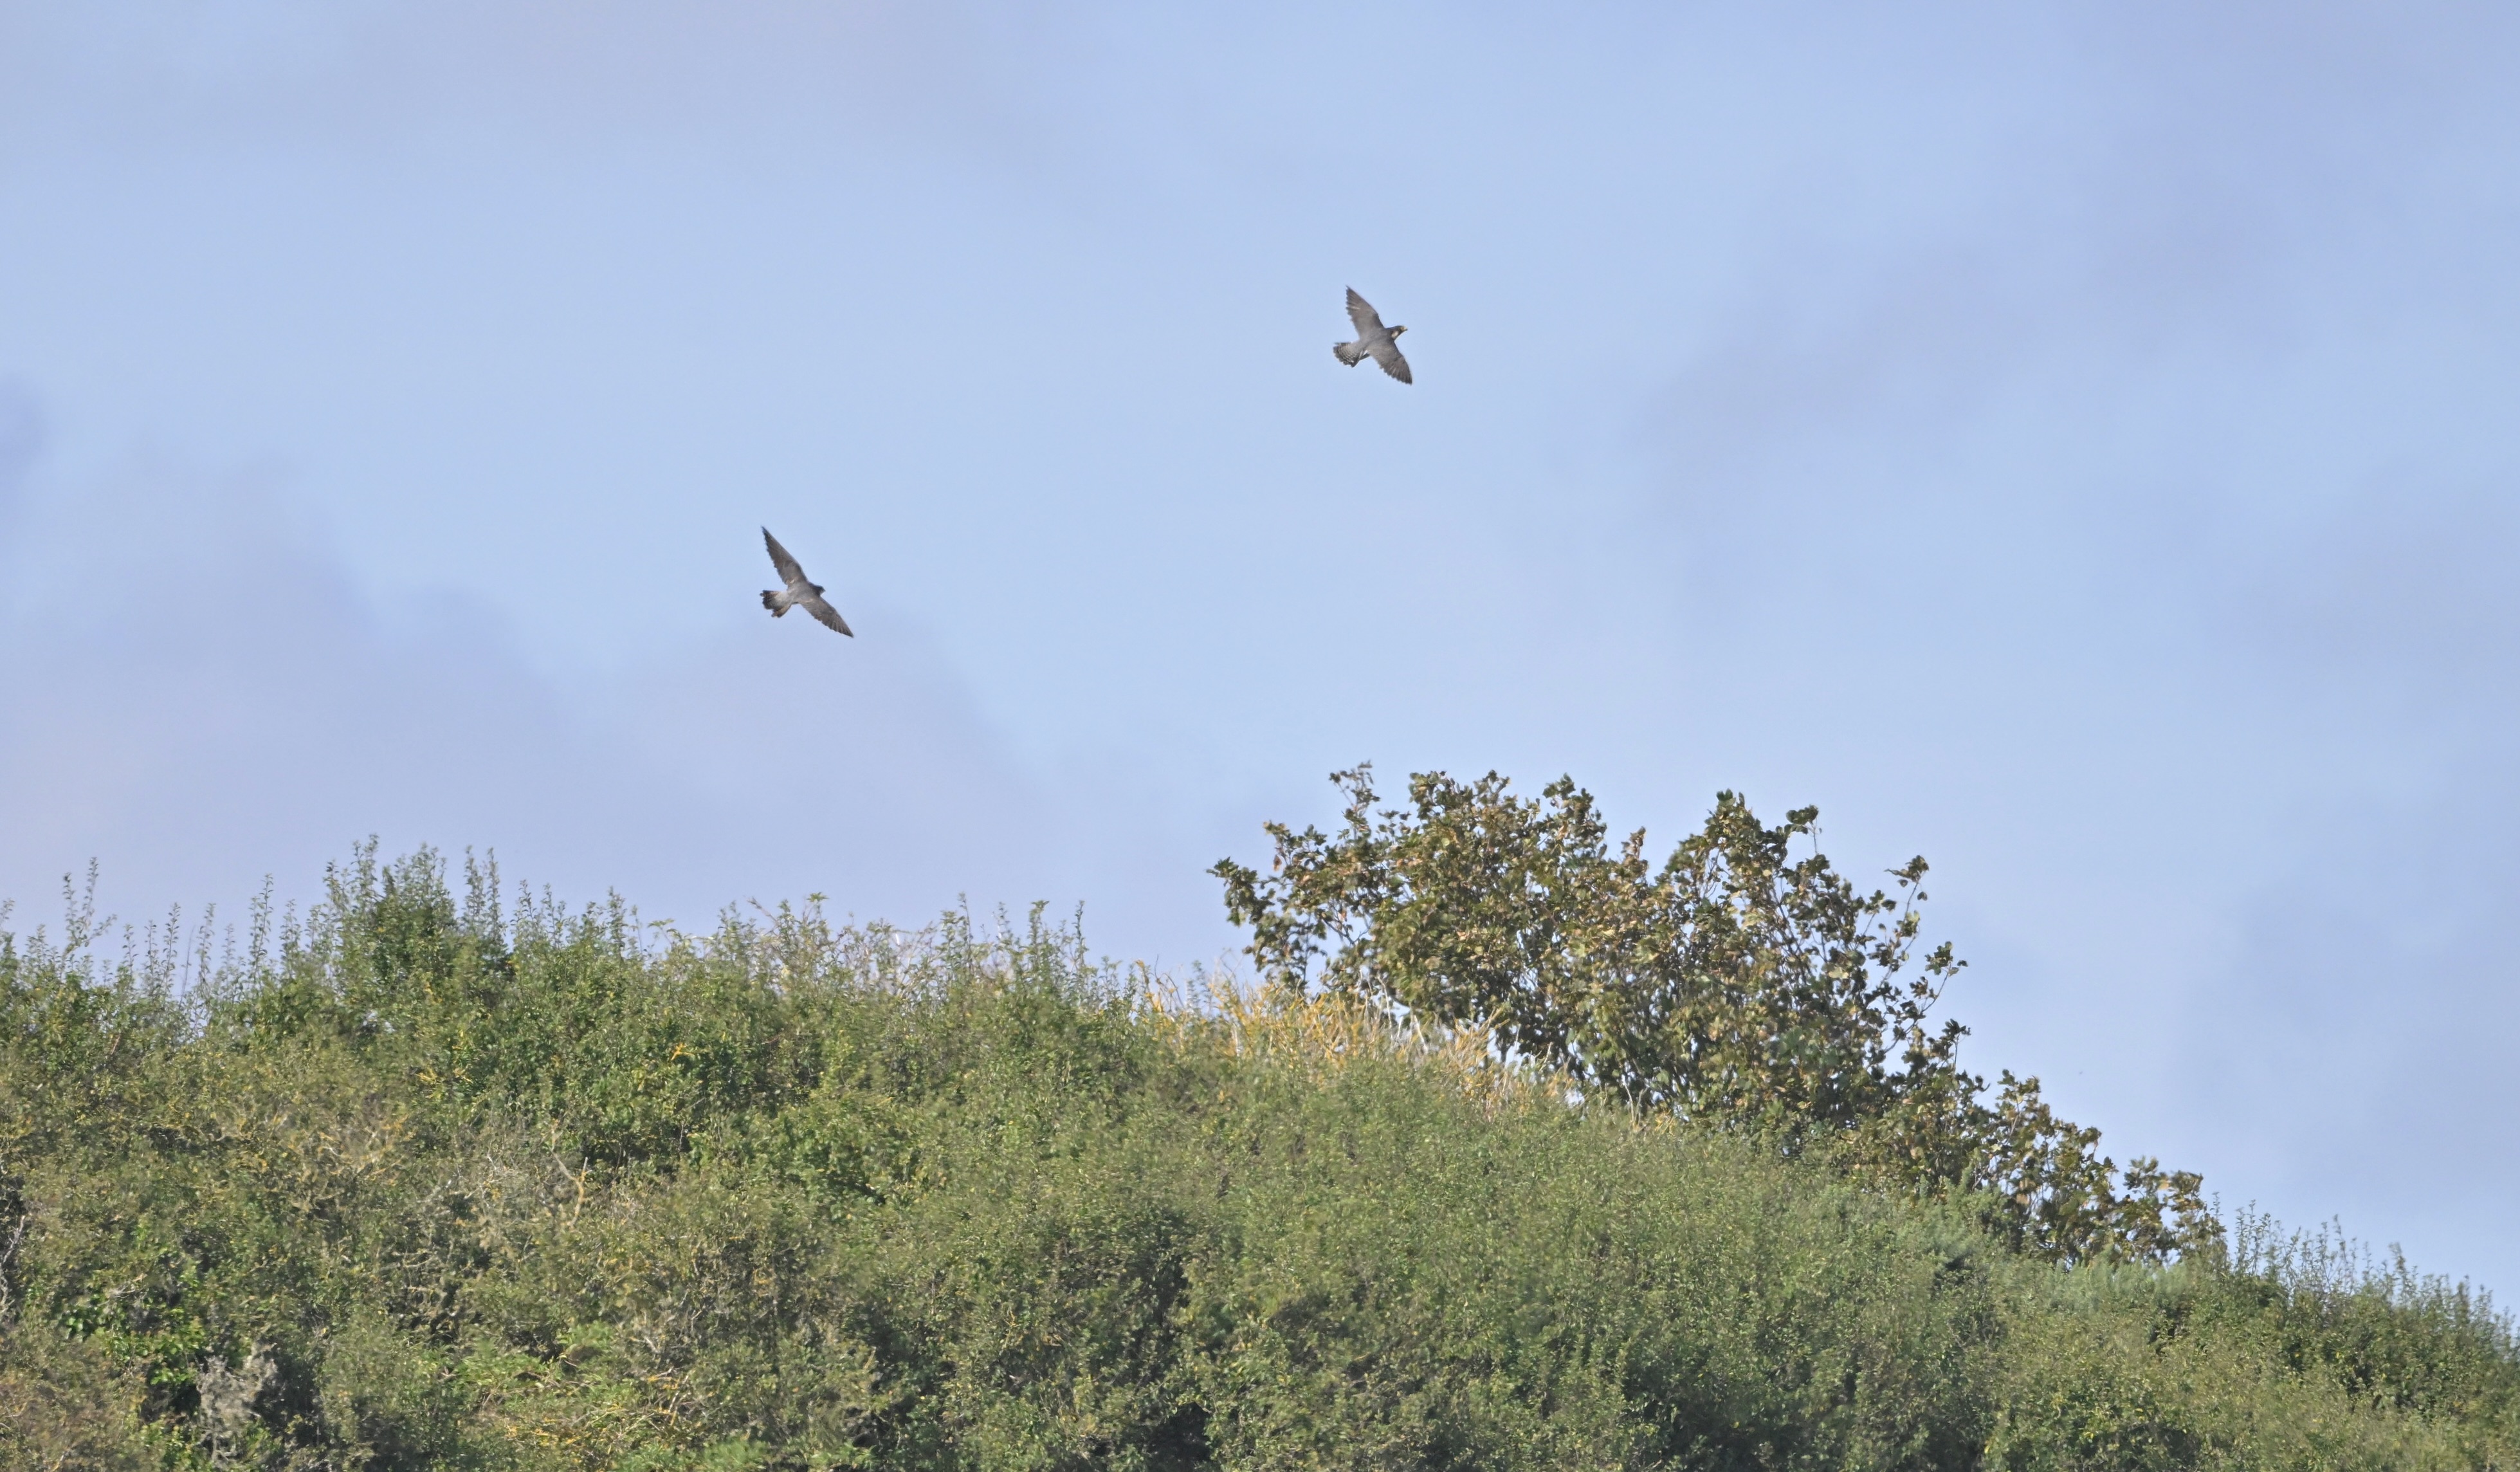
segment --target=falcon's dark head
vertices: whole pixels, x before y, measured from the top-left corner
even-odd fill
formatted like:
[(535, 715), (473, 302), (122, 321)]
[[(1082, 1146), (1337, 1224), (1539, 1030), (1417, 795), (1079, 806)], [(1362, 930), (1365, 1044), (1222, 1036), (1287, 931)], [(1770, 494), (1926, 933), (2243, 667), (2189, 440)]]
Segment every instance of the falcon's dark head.
[(1405, 325), (1392, 326), (1388, 329), (1390, 336), (1395, 339), (1409, 330)]

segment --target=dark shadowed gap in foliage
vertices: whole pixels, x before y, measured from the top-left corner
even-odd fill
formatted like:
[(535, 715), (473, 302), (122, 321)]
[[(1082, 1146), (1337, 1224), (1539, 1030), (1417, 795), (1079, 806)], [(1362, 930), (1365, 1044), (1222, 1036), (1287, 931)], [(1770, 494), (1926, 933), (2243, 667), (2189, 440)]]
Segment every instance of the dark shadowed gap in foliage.
[(2016, 1248), (1964, 1202), (1869, 1187), (1816, 1152), (1789, 1159), (1752, 1136), (1566, 1095), (1563, 1079), (1345, 993), (1183, 987), (1097, 962), (1074, 927), (950, 915), (920, 931), (831, 924), (816, 905), (730, 912), (705, 932), (644, 927), (620, 899), (577, 907), (424, 851), (396, 861), (355, 852), (309, 910), (249, 916), (230, 949), (161, 942), (108, 955), (92, 914), (0, 939), (0, 1458), (10, 1465), (547, 1468), (1651, 1468), (2490, 1467), (2520, 1453), (2520, 1349), (2481, 1297), (2242, 1218), (2228, 1254), (2064, 1268)]

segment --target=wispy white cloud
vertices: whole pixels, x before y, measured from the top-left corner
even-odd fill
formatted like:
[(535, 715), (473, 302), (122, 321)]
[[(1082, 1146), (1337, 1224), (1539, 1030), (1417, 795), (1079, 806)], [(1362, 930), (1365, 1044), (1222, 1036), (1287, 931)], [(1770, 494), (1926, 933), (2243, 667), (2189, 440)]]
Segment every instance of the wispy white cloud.
[[(1120, 941), (1196, 954), (1224, 938), (1202, 863), (1259, 851), (1258, 818), (1325, 816), (1322, 771), (1354, 760), (1577, 776), (1666, 839), (1729, 785), (1772, 807), (1818, 800), (1849, 863), (1934, 857), (1942, 921), (1977, 963), (1952, 999), (1990, 1063), (2044, 1072), (2071, 1112), (2300, 1218), (2336, 1212), (2442, 1265), (2520, 1275), (2478, 1159), (2512, 1177), (2488, 1058), (2512, 984), (2498, 943), (2520, 795), (2501, 774), (2511, 713), (2520, 316), (2520, 22), (2476, 6), (1769, 7), (1753, 12), (1390, 7), (421, 5), (77, 8), (0, 3), (0, 368), (43, 387), (47, 447), (17, 499), (0, 653), (12, 689), (62, 695), (0, 709), (0, 877), (15, 894), (92, 854), (147, 896), (234, 896), (264, 868), (307, 873), (361, 833), (488, 845), (580, 895), (612, 884), (665, 912), (808, 887), (896, 916), (970, 893), (1090, 900)], [(834, 570), (865, 639), (813, 641), (747, 609), (759, 519)], [(1328, 360), (1345, 283), (1412, 322), (1417, 389), (1355, 381)], [(95, 548), (120, 535), (187, 612), (174, 621), (97, 599)], [(578, 587), (624, 588), (629, 612), (595, 614)], [(187, 465), (286, 465), (256, 480)]]
[[(254, 479), (144, 462), (112, 481), (33, 495), (9, 545), (15, 586), (0, 630), (0, 894), (33, 901), (93, 857), (104, 862), (108, 896), (143, 905), (240, 899), (247, 868), (275, 873), (286, 894), (307, 895), (322, 865), (373, 832), (389, 846), (496, 849), (510, 870), (582, 898), (615, 888), (658, 915), (703, 924), (720, 904), (826, 893), (844, 909), (915, 922), (967, 897), (979, 905), (1083, 901), (1093, 875), (1068, 855), (1104, 842), (1020, 771), (912, 618), (876, 606), (849, 610), (871, 637), (847, 642), (815, 625), (750, 620), (572, 686), (526, 665), (495, 614), (458, 596), (379, 604), (346, 575), (319, 528)], [(631, 599), (636, 587), (592, 583), (588, 599)]]
[(532, 137), (544, 146), (634, 154), (663, 147), (757, 147), (774, 135), (802, 156), (874, 144), (990, 156), (1036, 149), (1045, 123), (1019, 64), (1027, 54), (1058, 45), (1068, 29), (1059, 13), (1015, 7), (873, 0), (760, 0), (704, 9), (651, 0), (600, 5), (579, 0), (321, 5), (280, 0), (217, 10), (143, 0), (109, 22), (35, 2), (0, 4), (0, 75), (10, 83), (0, 104), (0, 148), (33, 144), (189, 152), (247, 145), (396, 153), (436, 135)]

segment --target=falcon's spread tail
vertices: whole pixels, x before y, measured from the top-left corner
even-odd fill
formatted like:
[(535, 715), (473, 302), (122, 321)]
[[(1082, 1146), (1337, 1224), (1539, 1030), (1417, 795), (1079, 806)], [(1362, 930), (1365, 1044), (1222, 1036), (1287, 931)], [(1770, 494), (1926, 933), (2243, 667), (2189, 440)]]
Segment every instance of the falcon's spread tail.
[(763, 605), (771, 614), (775, 618), (783, 617), (788, 606), (781, 602), (779, 592), (771, 590), (764, 590), (761, 595)]
[(1351, 367), (1355, 366), (1367, 356), (1370, 350), (1362, 341), (1334, 344), (1333, 348), (1334, 354), (1341, 363)]

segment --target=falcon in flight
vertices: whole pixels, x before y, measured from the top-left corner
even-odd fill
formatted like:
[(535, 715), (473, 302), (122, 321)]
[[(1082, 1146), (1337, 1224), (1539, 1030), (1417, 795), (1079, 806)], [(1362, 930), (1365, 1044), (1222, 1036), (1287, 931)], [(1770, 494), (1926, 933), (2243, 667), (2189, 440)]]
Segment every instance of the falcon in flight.
[(1351, 288), (1346, 293), (1347, 310), (1358, 336), (1355, 341), (1334, 345), (1334, 353), (1343, 364), (1353, 367), (1370, 354), (1387, 374), (1405, 384), (1414, 382), (1409, 366), (1395, 340), (1409, 329), (1404, 326), (1385, 327), (1374, 308)]
[(764, 527), (763, 534), (769, 555), (785, 586), (778, 590), (764, 590), (761, 595), (763, 606), (777, 619), (793, 607), (801, 607), (820, 622), (840, 634), (854, 637), (841, 616), (823, 598), (824, 588), (809, 581), (799, 564)]

